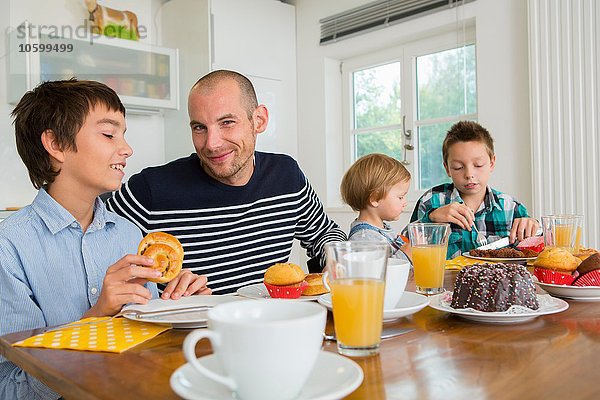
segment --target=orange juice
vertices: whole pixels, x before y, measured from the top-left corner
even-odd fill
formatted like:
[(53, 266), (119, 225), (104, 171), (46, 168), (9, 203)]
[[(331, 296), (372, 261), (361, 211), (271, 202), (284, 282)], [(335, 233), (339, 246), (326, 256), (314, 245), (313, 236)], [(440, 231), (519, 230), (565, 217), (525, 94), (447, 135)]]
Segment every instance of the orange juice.
[(420, 245), (412, 247), (412, 253), (416, 286), (420, 288), (443, 288), (444, 268), (447, 249), (447, 245), (433, 245)]
[(554, 245), (560, 247), (567, 247), (567, 248), (571, 247), (573, 235), (574, 226), (570, 224), (558, 224), (554, 226), (554, 236), (555, 238)]
[(578, 226), (576, 236), (575, 247), (574, 252), (575, 254), (579, 253), (581, 245), (582, 227), (580, 226)]
[(335, 330), (338, 342), (346, 346), (361, 347), (367, 347), (379, 344), (382, 327), (383, 314), (384, 282), (380, 280), (356, 278), (337, 279), (331, 282), (331, 290)]

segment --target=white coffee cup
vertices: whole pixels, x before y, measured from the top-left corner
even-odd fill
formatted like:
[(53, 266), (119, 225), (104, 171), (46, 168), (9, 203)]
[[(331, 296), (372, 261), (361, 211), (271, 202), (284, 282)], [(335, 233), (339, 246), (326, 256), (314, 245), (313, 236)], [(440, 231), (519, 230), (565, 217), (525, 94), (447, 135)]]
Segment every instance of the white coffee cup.
[(384, 299), (384, 310), (395, 309), (397, 304), (405, 290), (410, 270), (410, 262), (406, 260), (395, 258), (388, 258), (387, 265)]
[[(356, 252), (348, 253), (343, 258), (343, 264), (338, 264), (338, 268), (344, 268), (349, 271), (350, 270), (354, 271), (355, 276), (378, 278), (378, 272), (376, 268), (372, 268), (374, 264), (380, 264), (385, 260), (386, 256), (377, 251), (358, 251)], [(351, 243), (358, 243), (357, 240)]]
[[(195, 330), (186, 337), (183, 344), (183, 352), (189, 363), (199, 372), (207, 377), (228, 387), (241, 399), (287, 400), (297, 397), (314, 366), (322, 345), (322, 337), (326, 322), (326, 309), (317, 303), (286, 301), (263, 301), (249, 300), (221, 304), (208, 312), (208, 329)], [(216, 357), (222, 366), (226, 376), (210, 371), (201, 364), (196, 357), (195, 346), (203, 338), (209, 338)]]

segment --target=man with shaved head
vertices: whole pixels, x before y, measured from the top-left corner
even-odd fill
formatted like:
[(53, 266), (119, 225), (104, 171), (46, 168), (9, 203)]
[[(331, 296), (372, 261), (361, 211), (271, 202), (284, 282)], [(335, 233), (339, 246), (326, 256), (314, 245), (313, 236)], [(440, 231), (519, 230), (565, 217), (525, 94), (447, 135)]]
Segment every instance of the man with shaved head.
[(110, 209), (131, 220), (145, 232), (166, 231), (178, 237), (185, 249), (184, 267), (198, 274), (207, 276), (214, 294), (232, 293), (242, 286), (262, 282), (265, 269), (272, 265), (289, 259), (294, 239), (299, 240), (310, 258), (324, 265), (323, 245), (328, 242), (346, 240), (345, 233), (324, 213), (323, 206), (296, 162), (290, 156), (255, 151), (256, 136), (266, 130), (269, 117), (268, 108), (258, 103), (253, 85), (245, 76), (233, 71), (219, 70), (208, 74), (197, 81), (189, 92), (188, 107), (192, 137), (196, 152), (187, 157), (170, 162), (162, 166), (147, 168), (132, 177), (108, 202)]

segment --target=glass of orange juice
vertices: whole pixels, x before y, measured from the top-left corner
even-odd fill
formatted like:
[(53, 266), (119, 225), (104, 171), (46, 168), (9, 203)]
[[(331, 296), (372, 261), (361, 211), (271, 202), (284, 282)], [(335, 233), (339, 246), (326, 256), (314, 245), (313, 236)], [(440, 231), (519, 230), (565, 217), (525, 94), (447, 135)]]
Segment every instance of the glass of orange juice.
[(332, 301), (334, 324), (337, 340), (338, 353), (355, 357), (367, 356), (379, 353), (379, 349), (383, 318), (383, 305), (385, 285), (385, 276), (389, 251), (389, 245), (385, 242), (372, 242), (348, 241), (326, 244), (326, 272), (323, 277), (324, 285), (330, 289)]
[(417, 292), (428, 295), (438, 294), (444, 292), (444, 281), (445, 263), (447, 250), (448, 240), (450, 233), (450, 225), (446, 223), (424, 223), (416, 222), (408, 225), (408, 231), (411, 247), (414, 270), (414, 277)]
[(561, 247), (566, 249), (572, 253), (578, 253), (581, 245), (581, 240), (583, 220), (583, 215), (548, 215), (542, 217), (542, 224), (545, 246), (548, 247)]

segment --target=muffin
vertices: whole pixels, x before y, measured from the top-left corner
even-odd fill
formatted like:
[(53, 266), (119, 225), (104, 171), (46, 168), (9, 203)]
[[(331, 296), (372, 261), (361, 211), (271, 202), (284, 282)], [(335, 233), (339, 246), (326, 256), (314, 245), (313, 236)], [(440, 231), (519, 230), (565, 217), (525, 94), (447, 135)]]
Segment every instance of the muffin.
[(579, 249), (579, 251), (575, 256), (579, 258), (583, 261), (587, 259), (590, 256), (595, 254), (599, 254), (598, 251), (598, 250), (591, 248), (583, 248), (583, 247)]
[(535, 253), (534, 257), (543, 251), (544, 247), (544, 238), (541, 236), (532, 236), (520, 241), (516, 247), (519, 250), (525, 253), (527, 258), (532, 256), (530, 255)]
[(312, 273), (305, 276), (305, 280), (308, 286), (304, 290), (303, 295), (308, 296), (319, 295), (324, 294), (330, 292), (323, 284), (323, 273)]
[(600, 253), (594, 253), (586, 258), (582, 263), (578, 266), (577, 271), (579, 275), (572, 284), (574, 286), (600, 286)]
[(581, 260), (573, 255), (565, 249), (557, 247), (545, 248), (542, 252), (541, 252), (533, 263), (535, 275), (541, 282), (562, 285), (571, 285), (576, 278), (573, 274), (581, 263)]
[(291, 263), (277, 263), (268, 268), (265, 272), (264, 279), (264, 283), (269, 293), (272, 298), (288, 298), (292, 299), (300, 297), (303, 293), (304, 289), (308, 286), (306, 281), (304, 279), (306, 275), (302, 269), (298, 265)]

